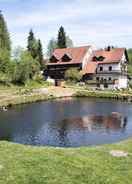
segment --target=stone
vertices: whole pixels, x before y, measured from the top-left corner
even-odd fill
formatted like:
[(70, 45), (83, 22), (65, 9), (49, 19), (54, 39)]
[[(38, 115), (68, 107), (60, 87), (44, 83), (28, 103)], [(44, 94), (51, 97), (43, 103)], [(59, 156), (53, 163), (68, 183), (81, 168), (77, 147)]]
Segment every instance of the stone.
[(128, 155), (128, 153), (121, 150), (114, 150), (110, 151), (110, 154), (114, 157), (127, 157)]

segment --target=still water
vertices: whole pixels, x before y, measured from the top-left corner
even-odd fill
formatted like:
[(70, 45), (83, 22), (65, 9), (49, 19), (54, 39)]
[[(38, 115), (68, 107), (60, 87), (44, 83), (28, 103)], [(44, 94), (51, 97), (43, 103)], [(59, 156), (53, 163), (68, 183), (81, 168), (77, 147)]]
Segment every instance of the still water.
[(57, 101), (53, 101), (37, 103), (26, 105), (17, 106), (11, 109), (6, 112), (0, 112), (0, 140), (6, 140), (11, 141), (17, 143), (40, 146), (70, 147), (88, 146), (108, 143), (112, 143), (120, 141), (132, 136), (132, 105), (123, 102), (98, 99), (80, 98), (76, 99), (68, 99)]

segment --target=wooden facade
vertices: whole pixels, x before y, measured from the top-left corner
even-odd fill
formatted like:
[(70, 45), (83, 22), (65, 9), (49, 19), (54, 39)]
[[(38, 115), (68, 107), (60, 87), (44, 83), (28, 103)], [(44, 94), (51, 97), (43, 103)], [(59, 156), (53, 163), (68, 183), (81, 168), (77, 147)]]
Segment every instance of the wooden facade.
[(80, 64), (71, 64), (65, 63), (67, 64), (63, 64), (59, 65), (61, 64), (56, 65), (58, 64), (52, 65), (48, 65), (47, 68), (44, 73), (45, 73), (45, 75), (51, 78), (56, 79), (65, 79), (65, 73), (68, 69), (73, 68), (80, 70), (81, 70), (82, 66), (82, 64), (78, 63)]

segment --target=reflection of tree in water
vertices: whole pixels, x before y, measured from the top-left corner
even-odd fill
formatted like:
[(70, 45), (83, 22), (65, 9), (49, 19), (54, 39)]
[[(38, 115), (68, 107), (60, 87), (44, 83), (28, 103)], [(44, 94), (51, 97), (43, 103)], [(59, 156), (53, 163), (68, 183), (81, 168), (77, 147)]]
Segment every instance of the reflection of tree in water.
[(0, 140), (7, 141), (11, 141), (11, 135), (10, 134), (2, 135), (0, 132)]
[(11, 130), (10, 132), (11, 129), (3, 125), (2, 127), (1, 125), (0, 132), (0, 140), (5, 140), (3, 141), (7, 140), (5, 141), (11, 141), (12, 135)]
[(126, 117), (124, 117), (122, 127), (122, 132), (125, 132), (128, 121), (128, 118)]
[(61, 146), (66, 146), (68, 143), (67, 135), (67, 131), (68, 125), (67, 120), (64, 120), (59, 123), (58, 136)]

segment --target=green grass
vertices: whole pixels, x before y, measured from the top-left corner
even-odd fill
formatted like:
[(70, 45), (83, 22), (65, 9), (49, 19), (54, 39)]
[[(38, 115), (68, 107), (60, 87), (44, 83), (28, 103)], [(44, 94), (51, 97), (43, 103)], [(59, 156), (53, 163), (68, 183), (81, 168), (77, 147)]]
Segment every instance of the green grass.
[(34, 88), (32, 89), (38, 88), (47, 87), (51, 86), (51, 83), (47, 82), (42, 80), (37, 82), (37, 81), (32, 80), (28, 80), (25, 85), (25, 88)]
[(49, 99), (49, 100), (54, 98), (44, 94), (34, 93), (33, 90), (37, 89), (46, 88), (52, 85), (47, 82), (43, 81), (38, 82), (31, 80), (33, 81), (29, 80), (31, 81), (27, 81), (27, 82), (24, 87), (24, 85), (17, 86), (19, 85), (12, 85), (8, 86), (4, 85), (0, 85), (0, 107), (5, 106), (9, 106), (21, 104), (30, 103), (34, 102), (41, 101)]
[(98, 91), (90, 90), (92, 91), (86, 90), (78, 90), (75, 94), (74, 96), (79, 97), (91, 97), (102, 98), (117, 99), (127, 101), (129, 100), (132, 101), (132, 93), (124, 91), (116, 91), (108, 90)]
[(47, 87), (51, 86), (51, 83), (50, 83), (46, 81), (40, 80), (42, 81), (28, 80), (25, 84), (25, 85), (20, 84), (22, 85), (15, 85), (11, 83), (5, 84), (1, 84), (0, 82), (0, 90), (10, 89), (8, 90), (12, 89), (10, 90), (15, 89), (13, 90), (20, 89), (28, 89), (26, 88), (30, 89), (34, 88), (32, 89), (39, 88)]
[[(6, 142), (0, 142), (0, 184), (132, 184), (132, 140), (128, 140), (119, 144), (101, 146), (89, 148), (67, 149), (52, 148), (46, 147), (44, 148), (40, 147), (40, 148), (28, 146), (14, 144)], [(123, 158), (112, 157), (109, 153), (109, 151), (115, 149), (122, 150), (130, 153), (126, 158), (122, 157)]]

